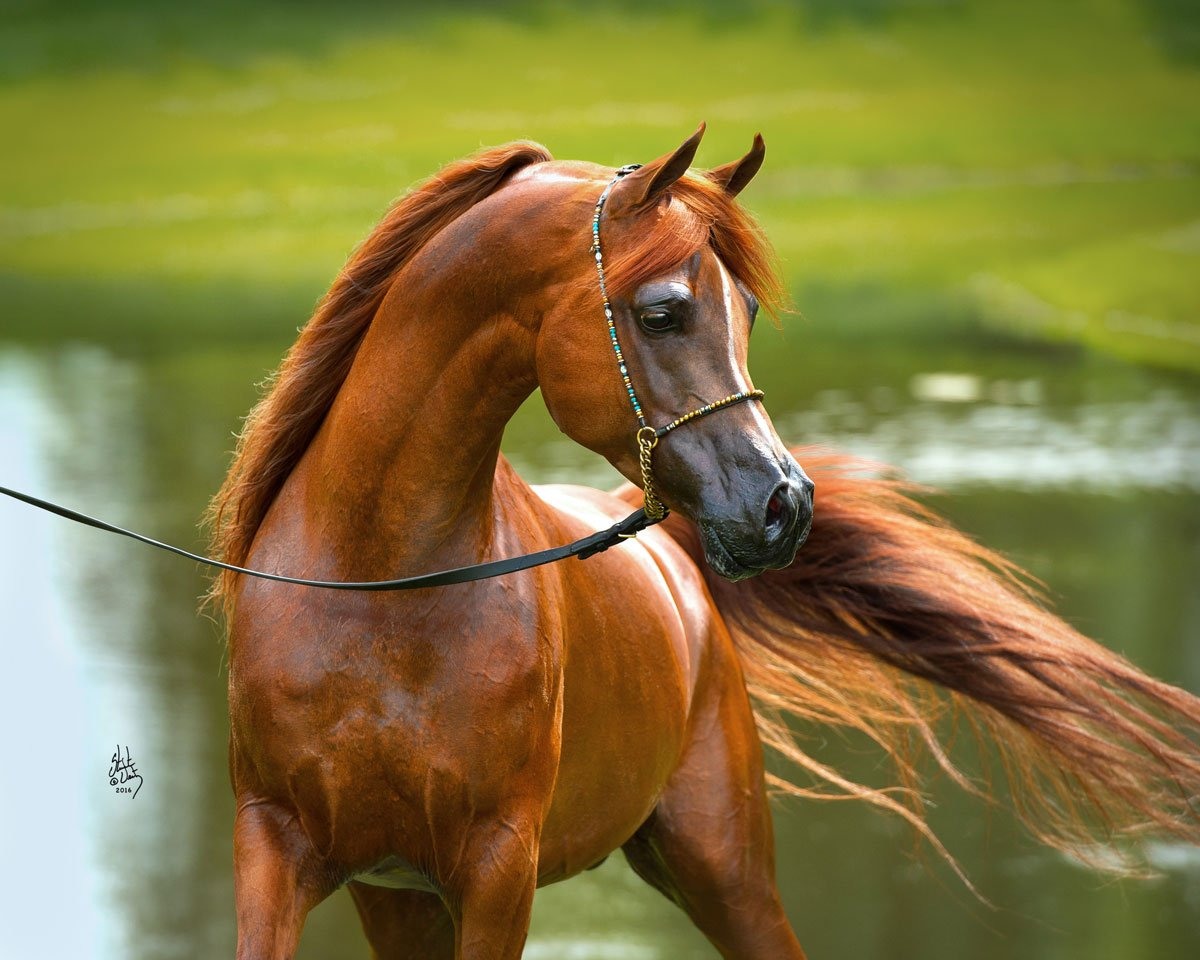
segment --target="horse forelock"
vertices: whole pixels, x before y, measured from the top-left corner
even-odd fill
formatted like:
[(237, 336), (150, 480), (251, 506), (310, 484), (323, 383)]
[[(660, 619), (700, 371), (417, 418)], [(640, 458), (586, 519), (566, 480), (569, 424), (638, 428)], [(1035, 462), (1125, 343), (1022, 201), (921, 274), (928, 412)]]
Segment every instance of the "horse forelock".
[(610, 294), (619, 297), (628, 296), (640, 285), (674, 268), (708, 246), (732, 274), (745, 285), (766, 312), (776, 317), (785, 306), (784, 287), (778, 272), (775, 253), (756, 219), (720, 186), (701, 174), (690, 172), (673, 185), (663, 202), (638, 215), (637, 229), (629, 230), (617, 247), (605, 248), (605, 273)]
[[(264, 395), (245, 421), (224, 483), (210, 504), (206, 518), (210, 530), (213, 555), (229, 563), (244, 565), (256, 534), (278, 492), (315, 437), (347, 375), (370, 323), (398, 271), (440, 231), (503, 185), (518, 169), (553, 158), (544, 146), (527, 140), (484, 150), (447, 166), (395, 203), (349, 259), (267, 385)], [(224, 573), (215, 579), (207, 598), (231, 612), (236, 574)]]

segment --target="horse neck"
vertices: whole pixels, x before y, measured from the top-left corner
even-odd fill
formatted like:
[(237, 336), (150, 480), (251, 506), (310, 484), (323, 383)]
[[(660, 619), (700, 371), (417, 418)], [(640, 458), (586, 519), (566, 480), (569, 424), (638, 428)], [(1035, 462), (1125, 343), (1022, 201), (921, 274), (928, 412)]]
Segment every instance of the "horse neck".
[[(502, 272), (471, 256), (446, 256), (456, 239), (451, 235), (414, 259), (397, 277), (377, 313), (306, 464), (305, 493), (310, 516), (323, 517), (322, 540), (342, 547), (343, 566), (362, 576), (387, 576), (430, 568), (434, 562), (467, 562), (485, 557), (494, 538), (497, 501), (508, 502), (501, 489), (521, 484), (511, 470), (498, 470), (500, 441), (505, 425), (536, 385), (534, 346), (535, 332), (518, 323), (520, 292), (509, 289)], [(477, 246), (469, 230), (464, 246), (470, 251)]]

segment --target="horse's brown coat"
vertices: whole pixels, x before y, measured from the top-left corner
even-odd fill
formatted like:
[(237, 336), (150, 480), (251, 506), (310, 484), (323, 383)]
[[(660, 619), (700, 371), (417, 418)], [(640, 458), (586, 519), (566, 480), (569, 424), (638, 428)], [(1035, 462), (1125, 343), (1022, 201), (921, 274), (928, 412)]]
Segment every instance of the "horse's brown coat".
[[(789, 571), (736, 585), (706, 584), (696, 532), (682, 517), (587, 562), (569, 561), (480, 583), (394, 594), (349, 594), (226, 577), (217, 584), (230, 624), (231, 775), (237, 803), (235, 855), (240, 958), (290, 957), (309, 908), (347, 883), (378, 957), (518, 958), (525, 940), (534, 886), (579, 873), (622, 845), (636, 871), (685, 909), (726, 958), (803, 957), (778, 900), (759, 736), (742, 666), (766, 707), (763, 731), (787, 749), (771, 708), (842, 722), (870, 697), (850, 674), (844, 699), (807, 668), (794, 645), (748, 642), (754, 616), (784, 637), (776, 619), (794, 609), (813, 637), (837, 636), (824, 657), (859, 642), (878, 658), (1004, 707), (1004, 676), (972, 685), (960, 660), (948, 674), (900, 652), (907, 638), (864, 617), (865, 571), (879, 559), (880, 603), (917, 618), (939, 604), (937, 585), (898, 574), (921, 569), (922, 529), (950, 562), (975, 563), (981, 555), (901, 519), (903, 505), (880, 496), (815, 527), (837, 571), (840, 592), (821, 593), (827, 568), (798, 561)], [(224, 560), (316, 579), (384, 579), (538, 550), (588, 533), (627, 513), (626, 501), (591, 490), (527, 487), (498, 452), (504, 424), (537, 385), (561, 429), (636, 479), (634, 425), (607, 342), (589, 247), (590, 209), (613, 171), (591, 165), (553, 163), (537, 145), (513, 144), (452, 166), (397, 206), (342, 273), (251, 420), (215, 509)], [(731, 199), (762, 162), (760, 140), (748, 157), (705, 178), (681, 177), (701, 133), (615, 190), (605, 239), (614, 303), (625, 304), (641, 284), (670, 275), (695, 294), (695, 328), (665, 346), (622, 327), (651, 422), (663, 422), (744, 382), (750, 294), (772, 307), (780, 290), (758, 232)], [(656, 477), (666, 503), (703, 524), (751, 571), (772, 565), (761, 529), (764, 502), (792, 463), (760, 405), (737, 405), (671, 434), (656, 454)], [(978, 642), (1003, 641), (1028, 622), (1029, 602), (986, 571), (978, 582), (997, 616)], [(1200, 781), (1195, 755), (1137, 716), (1158, 765), (1192, 788)], [(1110, 786), (1096, 761), (1069, 738), (1055, 746), (1091, 788)], [(1196, 702), (1178, 690), (1147, 706), (1195, 722)], [(879, 706), (859, 724), (924, 723), (903, 698), (891, 717)], [(918, 556), (866, 550), (868, 539), (899, 532)], [(763, 601), (781, 584), (827, 602), (805, 606)], [(968, 621), (956, 612), (919, 648), (928, 654)], [(1087, 717), (1087, 729), (1102, 740), (1114, 730), (1102, 705)], [(1030, 706), (1004, 714), (1037, 735), (1041, 712)], [(1194, 837), (1195, 825), (1166, 812), (1157, 820)], [(1075, 729), (1065, 710), (1044, 728)], [(1028, 643), (1005, 654), (1032, 664)], [(736, 645), (722, 611), (735, 610)], [(905, 587), (888, 600), (888, 577)]]

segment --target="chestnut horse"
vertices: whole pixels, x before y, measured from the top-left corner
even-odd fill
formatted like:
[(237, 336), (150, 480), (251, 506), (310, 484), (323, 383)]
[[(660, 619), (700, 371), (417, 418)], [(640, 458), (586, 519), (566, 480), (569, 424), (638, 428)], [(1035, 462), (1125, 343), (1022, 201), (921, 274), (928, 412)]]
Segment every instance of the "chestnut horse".
[[(642, 484), (632, 382), (647, 422), (663, 424), (724, 396), (746, 396), (661, 437), (651, 456), (651, 483), (672, 513), (665, 523), (608, 552), (470, 584), (393, 593), (345, 593), (223, 575), (212, 591), (227, 613), (238, 958), (291, 957), (309, 909), (341, 886), (350, 890), (375, 957), (513, 959), (523, 952), (535, 888), (595, 866), (620, 847), (637, 873), (682, 908), (725, 958), (803, 957), (776, 890), (763, 743), (799, 764), (801, 795), (850, 794), (895, 811), (923, 831), (916, 751), (928, 754), (969, 789), (984, 790), (954, 767), (938, 739), (937, 716), (958, 707), (998, 744), (1022, 814), (1043, 841), (1073, 850), (1150, 831), (1197, 840), (1199, 700), (1150, 678), (1047, 613), (1013, 568), (916, 505), (898, 483), (870, 478), (840, 459), (801, 453), (818, 481), (814, 515), (811, 482), (778, 437), (746, 372), (748, 337), (758, 306), (777, 308), (781, 291), (763, 235), (734, 199), (762, 164), (762, 138), (744, 159), (703, 173), (688, 172), (704, 127), (679, 148), (622, 177), (592, 163), (556, 162), (536, 143), (509, 143), (451, 165), (397, 203), (343, 269), (245, 426), (227, 481), (214, 502), (215, 546), (224, 561), (323, 580), (378, 580), (537, 551), (606, 527), (641, 502), (642, 491), (527, 486), (499, 453), (504, 425), (536, 387), (561, 430)], [(891, 757), (900, 791), (861, 786), (804, 754), (792, 738), (790, 728), (826, 723), (866, 732)], [(607, 294), (598, 285), (594, 218), (603, 232)], [(611, 185), (601, 222), (596, 200)]]

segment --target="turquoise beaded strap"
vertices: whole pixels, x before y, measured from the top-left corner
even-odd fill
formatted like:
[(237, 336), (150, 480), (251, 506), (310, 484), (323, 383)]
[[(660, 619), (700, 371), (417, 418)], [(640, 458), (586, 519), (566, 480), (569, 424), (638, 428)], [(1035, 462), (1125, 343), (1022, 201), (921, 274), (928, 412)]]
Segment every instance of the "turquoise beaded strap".
[(600, 289), (610, 339), (629, 400), (640, 427), (647, 426), (641, 406), (628, 372), (628, 367), (621, 348), (615, 324), (612, 306), (607, 293), (600, 238), (600, 222), (601, 214), (612, 188), (625, 176), (639, 168), (641, 164), (629, 164), (618, 169), (614, 178), (606, 187), (596, 203), (592, 225), (593, 247)]

